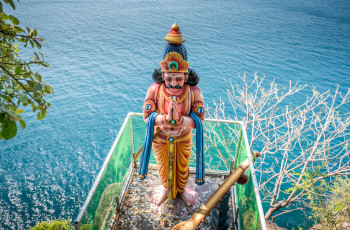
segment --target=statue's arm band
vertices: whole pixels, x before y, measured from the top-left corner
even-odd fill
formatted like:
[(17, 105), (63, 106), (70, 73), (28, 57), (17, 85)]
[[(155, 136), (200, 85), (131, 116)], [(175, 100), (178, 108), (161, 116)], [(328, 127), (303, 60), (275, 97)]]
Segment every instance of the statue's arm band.
[(201, 120), (204, 120), (205, 116), (205, 107), (203, 103), (204, 102), (198, 102), (198, 101), (194, 103), (192, 107), (192, 112), (193, 112), (199, 116)]
[(144, 118), (146, 118), (152, 113), (156, 111), (156, 102), (155, 104), (154, 100), (146, 100), (144, 103), (143, 108), (143, 112)]

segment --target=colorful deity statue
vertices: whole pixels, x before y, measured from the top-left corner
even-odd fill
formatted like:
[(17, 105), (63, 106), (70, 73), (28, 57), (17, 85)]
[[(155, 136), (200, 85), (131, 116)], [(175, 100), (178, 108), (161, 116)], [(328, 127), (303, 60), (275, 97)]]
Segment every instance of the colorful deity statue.
[(203, 129), (203, 122), (205, 115), (205, 110), (202, 92), (198, 86), (199, 78), (194, 69), (190, 68), (187, 59), (187, 52), (185, 46), (182, 44), (185, 40), (176, 21), (170, 31), (164, 39), (168, 42), (164, 51), (163, 59), (160, 63), (160, 67), (153, 72), (153, 77), (154, 83), (149, 88), (146, 95), (143, 107), (143, 116), (147, 126), (146, 135), (140, 162), (139, 173), (141, 179), (145, 179), (147, 175), (149, 156), (152, 148), (155, 154), (158, 166), (158, 171), (161, 182), (163, 186), (155, 200), (155, 204), (159, 206), (166, 199), (173, 200), (179, 193), (188, 206), (193, 206), (197, 199), (197, 195), (191, 187), (187, 184), (189, 179), (189, 164), (193, 142), (192, 141), (192, 129), (196, 129), (196, 177), (195, 182), (199, 185), (204, 183)]

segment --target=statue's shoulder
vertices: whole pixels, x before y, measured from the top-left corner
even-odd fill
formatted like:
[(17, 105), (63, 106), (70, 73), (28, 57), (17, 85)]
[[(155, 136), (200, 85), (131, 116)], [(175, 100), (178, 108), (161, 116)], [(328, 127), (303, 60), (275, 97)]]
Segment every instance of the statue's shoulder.
[(145, 100), (151, 99), (155, 101), (156, 101), (156, 99), (158, 94), (159, 88), (161, 85), (162, 84), (154, 83), (148, 88), (148, 90), (146, 95), (146, 99)]
[(194, 92), (201, 92), (201, 90), (199, 86), (190, 86), (191, 90)]
[(158, 83), (153, 83), (149, 88), (148, 90), (154, 92), (162, 85)]
[(192, 92), (194, 96), (195, 100), (198, 99), (202, 99), (203, 97), (202, 92), (200, 88), (201, 87), (195, 86), (190, 86)]

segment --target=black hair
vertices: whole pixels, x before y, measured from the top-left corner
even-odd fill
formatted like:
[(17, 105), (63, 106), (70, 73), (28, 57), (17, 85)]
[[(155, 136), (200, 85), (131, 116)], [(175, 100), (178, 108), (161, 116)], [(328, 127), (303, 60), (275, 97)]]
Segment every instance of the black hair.
[(174, 44), (168, 43), (165, 48), (163, 54), (163, 60), (164, 60), (167, 54), (171, 52), (176, 52), (180, 54), (186, 62), (187, 60), (187, 52), (186, 47), (182, 44)]
[(188, 79), (186, 83), (184, 83), (191, 86), (195, 86), (199, 83), (200, 79), (200, 78), (196, 72), (195, 69), (189, 68), (188, 71)]
[[(200, 79), (198, 75), (194, 69), (190, 68), (188, 70), (188, 80), (184, 83), (190, 86), (195, 86), (199, 83)], [(162, 72), (160, 67), (156, 69), (154, 69), (152, 76), (154, 82), (160, 84), (165, 82), (162, 77)]]

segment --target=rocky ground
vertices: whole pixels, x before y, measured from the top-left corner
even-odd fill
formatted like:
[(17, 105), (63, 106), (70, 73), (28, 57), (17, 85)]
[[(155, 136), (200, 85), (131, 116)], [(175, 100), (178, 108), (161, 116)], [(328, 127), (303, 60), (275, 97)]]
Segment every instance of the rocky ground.
[[(219, 186), (224, 180), (223, 176), (206, 177), (206, 183), (201, 186), (197, 186), (194, 182), (194, 174), (190, 174), (189, 184), (198, 194), (198, 204), (193, 207), (187, 207), (179, 195), (176, 199), (171, 201), (167, 200), (159, 207), (154, 204), (152, 196), (152, 193), (155, 188), (160, 185), (157, 170), (149, 170), (148, 178), (142, 181), (140, 179), (139, 181), (137, 171), (133, 176), (131, 184), (128, 193), (126, 194), (121, 213), (118, 219), (118, 229), (170, 229), (178, 223), (182, 221), (187, 220), (191, 217)], [(206, 217), (205, 222), (200, 225), (200, 229), (212, 229), (210, 226), (210, 216)], [(230, 200), (230, 215), (232, 212), (232, 206)], [(229, 220), (229, 224), (234, 221)], [(229, 218), (233, 218), (231, 214)], [(233, 229), (231, 225), (229, 229)]]

